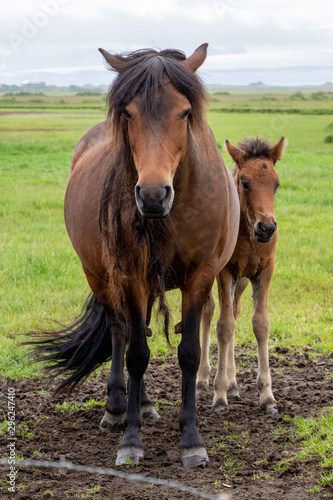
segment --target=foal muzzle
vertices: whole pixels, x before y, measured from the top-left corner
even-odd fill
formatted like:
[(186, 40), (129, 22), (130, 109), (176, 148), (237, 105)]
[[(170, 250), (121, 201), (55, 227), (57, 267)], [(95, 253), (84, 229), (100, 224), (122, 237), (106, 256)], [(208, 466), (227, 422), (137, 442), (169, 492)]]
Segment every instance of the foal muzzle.
[(267, 223), (260, 221), (254, 225), (254, 235), (257, 241), (263, 243), (269, 242), (273, 236), (276, 231), (277, 227), (277, 222), (275, 221), (271, 223)]

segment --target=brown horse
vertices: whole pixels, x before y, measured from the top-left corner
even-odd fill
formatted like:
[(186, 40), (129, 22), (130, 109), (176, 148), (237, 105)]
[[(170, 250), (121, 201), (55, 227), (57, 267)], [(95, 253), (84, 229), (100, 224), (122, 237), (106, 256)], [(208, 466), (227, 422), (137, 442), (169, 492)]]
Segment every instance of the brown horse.
[[(274, 269), (274, 256), (278, 237), (277, 224), (274, 213), (274, 200), (276, 191), (279, 186), (279, 178), (274, 167), (283, 154), (286, 139), (282, 137), (278, 143), (272, 147), (263, 139), (246, 139), (235, 146), (226, 141), (227, 150), (235, 162), (233, 176), (239, 196), (241, 213), (238, 239), (233, 255), (225, 267), (220, 272), (217, 279), (220, 309), (220, 315), (217, 325), (218, 353), (218, 365), (214, 383), (214, 395), (213, 406), (217, 413), (223, 413), (228, 407), (228, 396), (239, 397), (236, 379), (236, 368), (234, 356), (234, 336), (235, 324), (241, 309), (241, 295), (251, 280), (253, 292), (254, 315), (252, 319), (253, 329), (257, 341), (258, 353), (258, 373), (257, 384), (260, 395), (260, 404), (269, 414), (278, 412), (271, 387), (268, 353), (268, 344), (270, 321), (268, 310), (268, 290)], [(197, 391), (207, 391), (210, 371), (209, 356), (210, 327), (215, 306), (212, 292), (205, 306), (202, 318), (202, 349), (197, 381)]]
[[(79, 142), (74, 151), (65, 200), (65, 220), (69, 236), (78, 255), (93, 295), (82, 314), (73, 324), (37, 341), (37, 358), (53, 362), (51, 369), (57, 375), (70, 371), (70, 376), (59, 385), (58, 391), (70, 390), (91, 373), (94, 368), (112, 356), (111, 374), (108, 383), (108, 394), (102, 426), (111, 431), (122, 424), (125, 430), (118, 449), (116, 465), (126, 463), (129, 459), (137, 463), (143, 455), (143, 446), (139, 435), (142, 407), (152, 406), (145, 393), (143, 379), (150, 353), (146, 337), (153, 303), (157, 298), (167, 322), (167, 308), (164, 301), (164, 291), (179, 287), (182, 293), (182, 339), (177, 350), (182, 374), (182, 404), (179, 420), (182, 436), (179, 447), (182, 463), (186, 466), (195, 466), (208, 461), (204, 443), (197, 430), (195, 386), (200, 357), (199, 330), (202, 310), (216, 276), (230, 258), (236, 244), (239, 222), (239, 203), (234, 183), (221, 157), (212, 133), (203, 117), (206, 91), (195, 73), (206, 57), (207, 44), (203, 44), (188, 59), (181, 51), (171, 50), (157, 51), (148, 49), (134, 52), (126, 56), (111, 54), (100, 48), (106, 61), (117, 74), (108, 94), (109, 119), (90, 130)], [(124, 373), (125, 346), (128, 376), (127, 400)]]

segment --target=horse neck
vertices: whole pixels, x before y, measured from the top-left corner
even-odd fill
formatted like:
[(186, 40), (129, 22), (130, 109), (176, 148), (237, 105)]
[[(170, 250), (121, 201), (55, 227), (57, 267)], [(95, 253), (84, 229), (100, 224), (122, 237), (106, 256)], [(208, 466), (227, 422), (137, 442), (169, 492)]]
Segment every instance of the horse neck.
[(184, 192), (189, 193), (189, 188), (191, 189), (198, 184), (200, 184), (206, 175), (206, 170), (201, 167), (209, 162), (206, 157), (207, 152), (211, 151), (211, 145), (209, 133), (204, 129), (209, 126), (204, 122), (202, 129), (193, 131), (189, 126), (188, 137), (188, 144), (186, 156), (176, 171), (175, 180), (175, 186), (178, 192)]

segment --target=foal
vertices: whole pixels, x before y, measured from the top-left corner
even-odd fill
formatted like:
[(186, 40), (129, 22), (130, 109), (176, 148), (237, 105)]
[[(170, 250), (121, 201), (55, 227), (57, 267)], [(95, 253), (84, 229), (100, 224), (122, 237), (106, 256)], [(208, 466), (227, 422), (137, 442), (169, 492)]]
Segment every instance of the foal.
[[(238, 240), (232, 256), (225, 268), (218, 274), (217, 279), (220, 310), (220, 316), (217, 323), (218, 355), (218, 366), (215, 378), (213, 407), (217, 413), (223, 413), (228, 407), (227, 395), (239, 397), (236, 379), (236, 368), (234, 356), (234, 340), (235, 324), (241, 309), (241, 296), (250, 280), (252, 285), (254, 312), (252, 320), (253, 330), (257, 341), (258, 355), (258, 373), (257, 384), (260, 395), (260, 404), (268, 414), (277, 413), (276, 403), (272, 392), (268, 353), (268, 344), (270, 321), (268, 310), (268, 290), (274, 269), (274, 256), (278, 237), (277, 224), (274, 213), (274, 198), (280, 181), (274, 167), (276, 163), (282, 156), (286, 141), (283, 136), (276, 145), (270, 146), (266, 140), (257, 138), (249, 138), (242, 141), (237, 147), (226, 141), (226, 148), (235, 163), (233, 176), (239, 196), (241, 213)], [(200, 364), (197, 379), (197, 391), (208, 390), (210, 368), (209, 357), (210, 328), (215, 306), (212, 292), (205, 306), (202, 318), (202, 348)]]

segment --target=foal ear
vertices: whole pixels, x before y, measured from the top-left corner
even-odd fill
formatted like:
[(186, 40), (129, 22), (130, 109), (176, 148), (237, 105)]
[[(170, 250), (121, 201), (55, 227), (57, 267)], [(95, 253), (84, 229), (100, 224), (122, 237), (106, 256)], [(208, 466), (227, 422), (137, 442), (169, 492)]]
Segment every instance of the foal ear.
[(236, 146), (232, 145), (227, 139), (225, 142), (226, 149), (227, 151), (239, 168), (241, 168), (243, 164), (245, 158), (245, 154), (241, 149)]
[(281, 137), (281, 139), (275, 145), (270, 148), (270, 157), (272, 160), (274, 164), (281, 158), (284, 152), (284, 150), (286, 146), (286, 139), (283, 137)]
[(119, 73), (120, 73), (125, 69), (125, 65), (123, 59), (119, 56), (113, 55), (101, 48), (97, 49), (100, 51), (106, 61), (112, 69)]
[(182, 62), (183, 65), (189, 70), (194, 73), (203, 63), (206, 57), (207, 53), (207, 51), (208, 43), (204, 43), (196, 49), (194, 53)]

